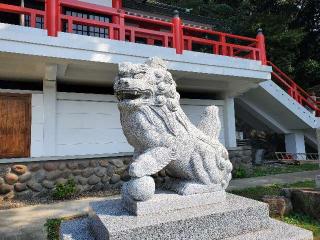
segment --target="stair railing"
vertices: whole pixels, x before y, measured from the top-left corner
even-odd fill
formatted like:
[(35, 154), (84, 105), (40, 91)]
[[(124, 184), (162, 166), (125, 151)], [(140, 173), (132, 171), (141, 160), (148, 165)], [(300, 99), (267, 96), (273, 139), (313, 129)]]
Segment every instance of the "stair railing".
[(267, 61), (267, 64), (273, 68), (272, 76), (272, 80), (274, 81), (282, 88), (294, 99), (300, 104), (309, 110), (313, 112), (315, 112), (316, 117), (320, 117), (320, 102), (318, 101), (317, 101), (316, 97), (309, 94), (296, 83), (287, 75), (276, 66), (276, 65), (269, 61)]

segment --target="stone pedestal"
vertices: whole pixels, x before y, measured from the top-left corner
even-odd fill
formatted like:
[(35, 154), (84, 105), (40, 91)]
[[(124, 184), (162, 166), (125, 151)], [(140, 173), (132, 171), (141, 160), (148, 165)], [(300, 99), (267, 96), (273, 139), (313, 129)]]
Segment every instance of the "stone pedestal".
[[(257, 231), (268, 228), (270, 222), (268, 216), (268, 208), (266, 204), (245, 199), (229, 194), (225, 201), (219, 203), (181, 209), (177, 204), (178, 210), (166, 211), (161, 213), (138, 216), (131, 216), (123, 207), (121, 200), (115, 200), (91, 204), (92, 211), (91, 216), (92, 221), (91, 226), (94, 234), (97, 240), (108, 239), (120, 239), (124, 240), (143, 239), (221, 239), (239, 235), (253, 231)], [(181, 204), (186, 196), (181, 196), (174, 194), (176, 198), (181, 198)], [(151, 209), (157, 208), (157, 201), (154, 201), (154, 205)], [(163, 197), (155, 195), (154, 199)]]
[(156, 193), (154, 197), (147, 201), (136, 201), (132, 199), (127, 195), (122, 195), (122, 204), (125, 209), (129, 212), (135, 215), (148, 215), (153, 214), (170, 212), (179, 210), (183, 209), (199, 207), (209, 205), (215, 204), (226, 200), (226, 192), (223, 190), (210, 193), (199, 194), (182, 196), (175, 193), (169, 191), (165, 191)]
[[(270, 219), (267, 204), (248, 199), (230, 194), (226, 194), (226, 198), (223, 202), (217, 203), (210, 203), (207, 196), (195, 196), (194, 194), (192, 199), (199, 199), (198, 204), (194, 205), (193, 200), (187, 202), (188, 196), (182, 196), (174, 194), (166, 196), (157, 193), (152, 201), (143, 203), (145, 208), (144, 212), (139, 212), (140, 206), (135, 204), (138, 216), (131, 215), (123, 206), (123, 202), (119, 199), (102, 202), (92, 203), (89, 223), (91, 232), (96, 240), (117, 239), (125, 240), (156, 239), (226, 239), (269, 239), (312, 240), (312, 234), (308, 231), (302, 230)], [(164, 207), (165, 201), (170, 205), (170, 209)], [(176, 198), (176, 205), (170, 201)], [(151, 209), (148, 215), (146, 209)], [(161, 206), (158, 210), (154, 211), (158, 206)], [(261, 232), (265, 234), (260, 236)]]
[[(129, 202), (122, 202), (121, 198), (100, 202), (91, 203), (91, 208), (89, 218), (75, 220), (63, 223), (61, 227), (61, 239), (66, 240), (146, 240), (148, 239), (153, 240), (162, 239), (178, 240), (182, 239), (195, 240), (267, 240), (313, 240), (312, 233), (310, 232), (269, 218), (268, 205), (260, 202), (230, 194), (221, 195), (213, 200), (208, 199), (209, 195), (203, 194), (195, 195), (191, 198), (174, 194), (157, 193), (151, 201), (137, 203)], [(134, 206), (136, 216), (124, 208), (124, 204)], [(225, 197), (225, 201), (217, 203), (219, 197)], [(165, 206), (166, 201), (169, 206)], [(150, 210), (148, 214), (147, 209)]]

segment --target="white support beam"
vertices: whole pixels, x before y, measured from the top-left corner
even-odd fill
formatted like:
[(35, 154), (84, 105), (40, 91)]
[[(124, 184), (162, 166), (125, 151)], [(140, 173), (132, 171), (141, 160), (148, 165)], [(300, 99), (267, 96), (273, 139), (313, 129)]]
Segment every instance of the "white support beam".
[(224, 111), (224, 118), (225, 138), (225, 144), (227, 148), (230, 148), (237, 147), (236, 138), (236, 134), (235, 117), (234, 98), (230, 97), (226, 96), (228, 97), (225, 97)]
[(269, 114), (262, 109), (262, 108), (258, 106), (254, 103), (250, 101), (243, 97), (239, 98), (237, 99), (239, 99), (239, 103), (251, 114), (253, 115), (259, 120), (274, 131), (278, 133), (288, 133), (291, 131), (287, 129), (286, 130), (285, 126), (280, 123), (276, 120)]
[(46, 68), (45, 75), (43, 81), (43, 87), (44, 109), (44, 156), (56, 156), (56, 112), (57, 92), (56, 83), (58, 67), (57, 65), (47, 65)]
[(296, 131), (292, 133), (285, 134), (285, 140), (286, 152), (293, 153), (306, 153), (305, 144), (304, 134), (303, 131)]
[(317, 128), (316, 131), (317, 144), (318, 148), (318, 153), (320, 157), (320, 128)]

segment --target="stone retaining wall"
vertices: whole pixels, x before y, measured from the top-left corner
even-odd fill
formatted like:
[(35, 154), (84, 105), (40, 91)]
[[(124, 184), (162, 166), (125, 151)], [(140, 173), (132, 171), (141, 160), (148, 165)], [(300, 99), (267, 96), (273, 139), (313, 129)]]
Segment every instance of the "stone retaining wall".
[[(77, 193), (89, 191), (110, 191), (119, 190), (123, 183), (129, 180), (128, 167), (132, 157), (118, 157), (94, 159), (62, 160), (42, 162), (36, 162), (13, 164), (0, 164), (0, 196), (4, 199), (13, 198), (22, 199), (46, 197), (51, 193), (56, 184), (61, 183), (66, 183), (68, 179), (74, 179), (76, 186)], [(236, 169), (240, 165), (244, 164), (247, 166), (251, 164), (251, 148), (241, 147), (234, 150), (229, 151), (231, 160)], [(156, 184), (160, 184), (164, 182), (166, 175), (165, 171), (160, 171), (158, 174), (154, 175)]]
[(234, 170), (235, 169), (239, 169), (241, 167), (247, 169), (251, 169), (252, 167), (252, 150), (251, 146), (241, 146), (243, 147), (238, 147), (233, 149), (229, 149), (229, 157), (233, 165)]
[(102, 190), (109, 191), (119, 189), (123, 182), (129, 180), (129, 176), (127, 171), (127, 167), (132, 157), (118, 157), (116, 158), (90, 159), (69, 160), (38, 162), (11, 164), (0, 164), (0, 196), (7, 198), (21, 198), (40, 197), (48, 195), (57, 183), (66, 183), (68, 179), (74, 179), (77, 191), (79, 193), (87, 191), (97, 191)]

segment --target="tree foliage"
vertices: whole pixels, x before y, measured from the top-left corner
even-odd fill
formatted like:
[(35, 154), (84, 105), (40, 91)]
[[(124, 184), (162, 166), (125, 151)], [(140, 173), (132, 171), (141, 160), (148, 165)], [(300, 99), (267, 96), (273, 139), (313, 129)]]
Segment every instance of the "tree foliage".
[(266, 41), (268, 58), (304, 87), (309, 87), (320, 83), (320, 0), (216, 0), (163, 0), (159, 2), (175, 5), (189, 9), (194, 14), (210, 17), (222, 22), (222, 28), (217, 30), (229, 32), (236, 34), (255, 37), (257, 28), (262, 28), (266, 37)]

